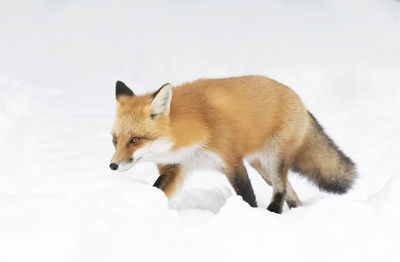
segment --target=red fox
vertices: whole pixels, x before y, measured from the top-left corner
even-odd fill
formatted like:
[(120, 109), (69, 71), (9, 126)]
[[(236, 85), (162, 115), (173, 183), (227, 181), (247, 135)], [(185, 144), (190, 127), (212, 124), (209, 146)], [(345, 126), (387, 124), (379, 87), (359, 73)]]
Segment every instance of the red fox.
[(285, 200), (290, 208), (300, 206), (301, 202), (287, 178), (289, 168), (305, 176), (323, 190), (339, 194), (346, 193), (351, 187), (356, 177), (355, 164), (334, 143), (326, 134), (312, 114), (308, 112), (297, 95), (289, 88), (278, 82), (263, 76), (244, 76), (221, 79), (203, 79), (181, 85), (173, 88), (170, 84), (165, 84), (155, 92), (138, 96), (121, 81), (116, 82), (117, 113), (112, 133), (115, 150), (110, 166), (112, 170), (125, 171), (138, 162), (151, 161), (157, 164), (160, 174), (154, 186), (164, 191), (168, 197), (172, 196), (179, 186), (187, 173), (194, 169), (212, 169), (220, 171), (227, 177), (233, 188), (250, 206), (257, 207), (255, 196), (243, 161), (247, 160), (273, 188), (273, 195), (267, 210), (281, 214)]

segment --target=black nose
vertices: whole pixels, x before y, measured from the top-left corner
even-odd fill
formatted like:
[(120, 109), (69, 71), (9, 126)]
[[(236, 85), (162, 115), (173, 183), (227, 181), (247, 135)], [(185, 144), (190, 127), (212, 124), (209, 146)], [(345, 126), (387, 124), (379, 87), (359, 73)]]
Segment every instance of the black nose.
[(112, 170), (117, 170), (118, 168), (118, 164), (114, 163), (112, 163), (109, 165)]

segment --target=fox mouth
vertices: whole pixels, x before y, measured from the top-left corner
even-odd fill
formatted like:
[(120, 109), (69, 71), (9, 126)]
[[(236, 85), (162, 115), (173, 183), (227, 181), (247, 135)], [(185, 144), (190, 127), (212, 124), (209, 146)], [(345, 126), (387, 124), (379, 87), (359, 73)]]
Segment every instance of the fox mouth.
[(110, 168), (115, 171), (122, 172), (129, 170), (132, 167), (142, 158), (140, 157), (135, 160), (132, 158), (127, 159), (129, 160), (124, 161), (119, 164), (113, 163), (110, 164)]
[(118, 170), (117, 168), (116, 171), (121, 172), (127, 171), (128, 170), (134, 165), (133, 161), (129, 162), (123, 162), (118, 166)]

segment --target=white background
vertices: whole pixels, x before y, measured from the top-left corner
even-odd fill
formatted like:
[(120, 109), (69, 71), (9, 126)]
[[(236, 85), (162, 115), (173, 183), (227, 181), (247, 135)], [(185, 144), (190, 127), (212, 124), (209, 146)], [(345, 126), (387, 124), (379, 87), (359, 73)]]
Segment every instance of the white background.
[[(354, 0), (200, 1), (56, 1), (44, 0), (0, 1), (0, 261), (330, 261), (400, 261), (400, 204), (400, 2), (393, 0)], [(352, 191), (343, 196), (323, 193), (295, 174), (288, 176), (305, 206), (276, 215), (265, 210), (271, 196), (272, 189), (249, 167), (249, 171), (260, 208), (253, 209), (236, 196), (225, 178), (216, 172), (197, 172), (188, 177), (181, 193), (169, 202), (159, 189), (151, 187), (157, 176), (157, 171), (153, 164), (139, 164), (125, 173), (113, 173), (108, 167), (113, 151), (110, 132), (114, 115), (114, 86), (116, 80), (124, 80), (138, 95), (157, 89), (167, 81), (175, 85), (200, 78), (237, 76), (262, 73), (293, 88), (343, 151), (355, 161), (358, 167), (359, 178)]]

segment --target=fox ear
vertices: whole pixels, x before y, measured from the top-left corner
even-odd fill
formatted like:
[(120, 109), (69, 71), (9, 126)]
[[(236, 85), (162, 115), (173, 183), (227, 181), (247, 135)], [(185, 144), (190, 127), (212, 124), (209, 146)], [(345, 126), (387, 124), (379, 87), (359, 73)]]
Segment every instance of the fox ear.
[(119, 100), (117, 99), (121, 96), (134, 96), (134, 95), (133, 91), (129, 88), (121, 81), (117, 81), (116, 84), (116, 99)]
[(151, 117), (154, 118), (158, 116), (160, 114), (169, 114), (170, 107), (170, 103), (172, 98), (172, 89), (171, 91), (172, 86), (168, 83), (165, 83), (159, 90), (154, 93), (153, 93), (151, 97), (153, 98), (152, 102), (150, 106)]

